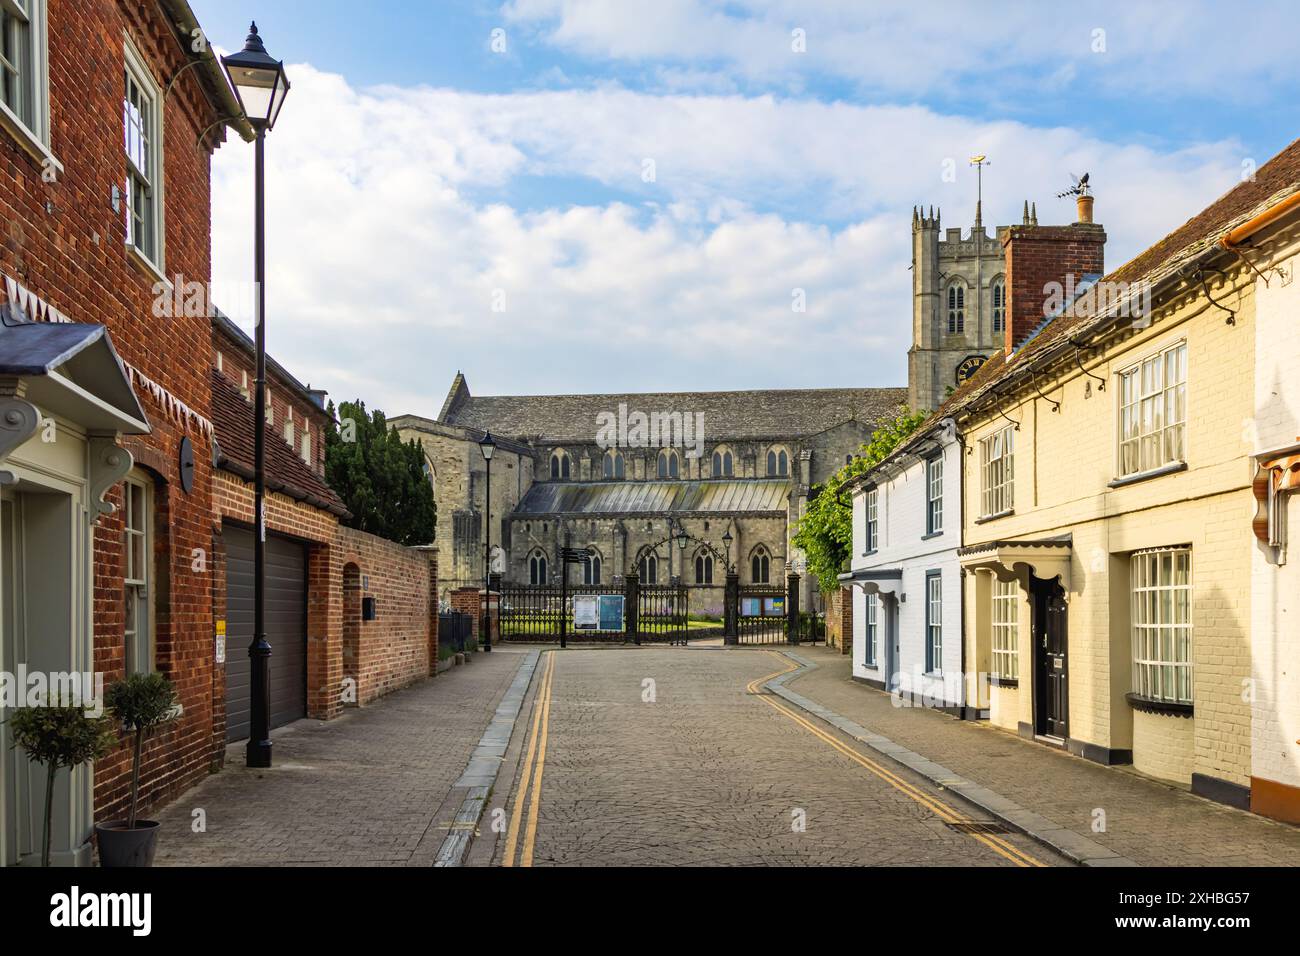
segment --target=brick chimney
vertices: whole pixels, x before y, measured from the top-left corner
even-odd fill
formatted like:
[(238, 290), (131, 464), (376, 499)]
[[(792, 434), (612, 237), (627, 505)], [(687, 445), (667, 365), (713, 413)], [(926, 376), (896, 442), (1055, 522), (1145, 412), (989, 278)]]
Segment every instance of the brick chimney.
[(1063, 289), (1076, 288), (1085, 275), (1104, 275), (1104, 247), (1106, 240), (1104, 228), (1092, 221), (1093, 196), (1079, 196), (1077, 202), (1079, 221), (1067, 226), (1040, 226), (1034, 223), (1008, 227), (1003, 237), (1008, 301), (1004, 348), (1008, 354), (1019, 345), (1039, 326), (1050, 311), (1049, 283), (1058, 283)]

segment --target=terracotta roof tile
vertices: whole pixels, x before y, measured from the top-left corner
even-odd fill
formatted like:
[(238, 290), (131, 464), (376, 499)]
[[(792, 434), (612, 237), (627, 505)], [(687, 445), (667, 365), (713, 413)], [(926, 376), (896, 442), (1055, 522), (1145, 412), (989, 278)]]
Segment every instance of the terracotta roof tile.
[[(212, 368), (211, 375), (213, 421), (218, 447), (218, 467), (251, 481), (254, 472), (255, 444), (253, 422), (253, 405), (222, 375)], [(329, 485), (307, 465), (277, 433), (268, 431), (266, 445), (267, 488), (341, 516), (348, 516), (346, 505)]]

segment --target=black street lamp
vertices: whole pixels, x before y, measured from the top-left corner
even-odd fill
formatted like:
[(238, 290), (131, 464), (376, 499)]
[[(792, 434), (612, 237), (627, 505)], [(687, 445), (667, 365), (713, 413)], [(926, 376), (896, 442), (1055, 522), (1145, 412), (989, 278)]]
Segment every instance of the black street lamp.
[(482, 624), (483, 646), (485, 653), (491, 653), (490, 615), (489, 611), (490, 589), (490, 535), (491, 521), (490, 486), (491, 464), (496, 447), (496, 442), (488, 430), (479, 444), (480, 449), (486, 464), (484, 544), (485, 553), (484, 584), (484, 595), (482, 609)]
[(270, 692), (269, 683), (269, 660), (272, 650), (265, 633), (265, 438), (266, 366), (265, 343), (265, 196), (264, 137), (275, 123), (290, 86), (281, 62), (267, 55), (254, 22), (242, 51), (222, 58), (222, 64), (241, 107), (256, 134), (255, 235), (255, 282), (257, 290), (255, 401), (255, 473), (254, 634), (250, 649), (250, 735), (246, 750), (246, 766), (264, 769), (272, 765), (272, 743), (269, 737)]
[(724, 544), (726, 551), (726, 561), (727, 563), (726, 572), (730, 573), (732, 569), (730, 558), (730, 548), (734, 538), (727, 529), (724, 533), (721, 540)]

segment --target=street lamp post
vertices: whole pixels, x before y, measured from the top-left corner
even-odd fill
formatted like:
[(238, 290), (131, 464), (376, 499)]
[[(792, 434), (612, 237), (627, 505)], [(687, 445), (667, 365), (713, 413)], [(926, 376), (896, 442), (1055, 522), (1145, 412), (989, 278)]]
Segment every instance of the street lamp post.
[(484, 595), (482, 609), (482, 625), (483, 647), (486, 654), (491, 652), (490, 614), (489, 610), (490, 592), (490, 539), (491, 517), (490, 486), (491, 464), (496, 447), (496, 443), (489, 430), (479, 442), (479, 446), (486, 464), (484, 544), (485, 551), (484, 558)]
[(272, 766), (272, 743), (269, 737), (270, 692), (269, 661), (272, 651), (265, 632), (265, 407), (266, 397), (265, 312), (265, 192), (264, 135), (273, 128), (290, 86), (281, 63), (267, 54), (254, 22), (242, 51), (222, 58), (222, 64), (243, 111), (256, 133), (255, 213), (256, 355), (254, 419), (255, 449), (254, 635), (250, 647), (250, 735), (246, 750), (246, 766), (260, 768)]

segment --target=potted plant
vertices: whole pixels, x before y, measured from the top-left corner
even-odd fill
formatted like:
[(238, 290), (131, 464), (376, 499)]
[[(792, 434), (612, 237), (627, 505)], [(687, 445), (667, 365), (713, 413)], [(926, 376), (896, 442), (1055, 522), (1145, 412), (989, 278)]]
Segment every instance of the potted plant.
[(128, 819), (95, 825), (101, 865), (105, 867), (150, 867), (153, 861), (159, 824), (155, 821), (137, 820), (137, 812), (143, 744), (157, 729), (174, 719), (177, 709), (176, 693), (170, 681), (159, 673), (132, 675), (112, 685), (105, 694), (107, 712), (121, 725), (124, 732), (133, 737), (133, 758)]
[(58, 704), (21, 707), (16, 709), (9, 719), (14, 746), (24, 751), (30, 759), (47, 767), (46, 795), (44, 815), (41, 866), (50, 866), (51, 844), (51, 829), (56, 773), (61, 766), (71, 768), (93, 760), (109, 751), (114, 743), (112, 728), (106, 718), (89, 716), (82, 706)]

